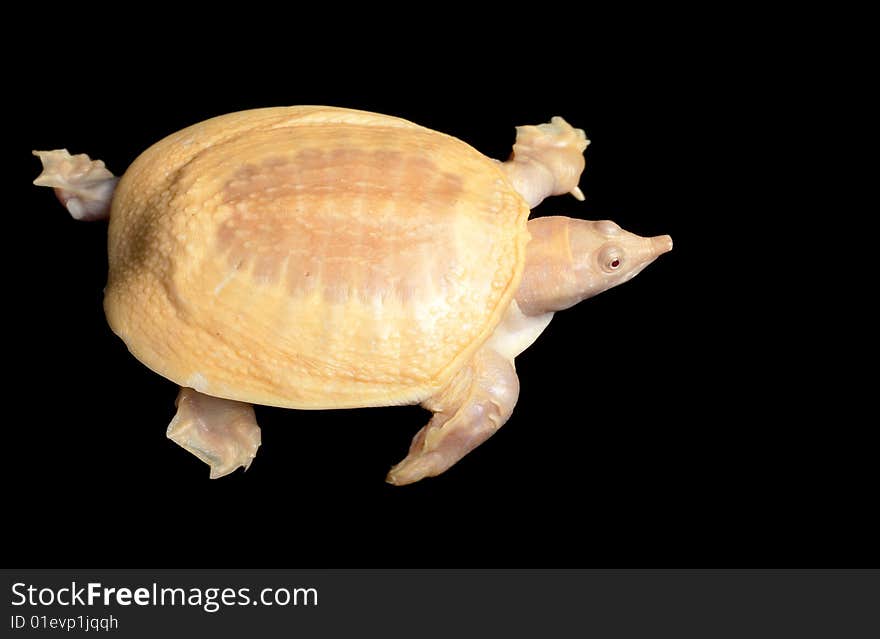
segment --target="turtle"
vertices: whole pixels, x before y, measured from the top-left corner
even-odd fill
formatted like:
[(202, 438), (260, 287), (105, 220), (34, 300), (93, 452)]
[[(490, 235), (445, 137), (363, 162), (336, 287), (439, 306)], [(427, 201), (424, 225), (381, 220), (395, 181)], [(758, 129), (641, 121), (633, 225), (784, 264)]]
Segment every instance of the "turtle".
[(386, 481), (398, 486), (439, 475), (496, 432), (510, 418), (520, 392), (514, 359), (537, 339), (557, 312), (629, 280), (673, 245), (670, 236), (640, 237), (607, 220), (594, 221), (558, 216), (528, 217), (546, 196), (570, 194), (583, 201), (579, 184), (588, 138), (558, 115), (545, 124), (520, 126), (508, 161), (493, 160), (459, 139), (398, 117), (338, 107), (292, 106), (247, 110), (211, 118), (169, 135), (143, 152), (119, 179), (100, 161), (62, 149), (35, 152), (44, 168), (33, 184), (50, 187), (74, 219), (108, 220), (109, 270), (103, 305), (108, 324), (140, 362), (181, 387), (166, 436), (208, 464), (213, 479), (250, 466), (262, 439), (253, 404), (296, 409), (333, 409), (419, 404), (434, 414), (415, 436), (404, 459), (389, 470)]

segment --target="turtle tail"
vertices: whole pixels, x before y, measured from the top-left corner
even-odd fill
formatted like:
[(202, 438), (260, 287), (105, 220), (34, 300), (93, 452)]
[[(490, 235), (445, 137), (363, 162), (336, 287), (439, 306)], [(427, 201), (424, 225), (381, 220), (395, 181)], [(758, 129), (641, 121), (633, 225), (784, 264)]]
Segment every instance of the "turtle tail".
[(85, 154), (72, 155), (65, 149), (47, 151), (32, 151), (42, 161), (43, 171), (33, 182), (36, 186), (44, 186), (53, 188), (58, 199), (75, 219), (91, 221), (109, 218), (113, 192), (119, 179), (109, 171), (101, 160), (92, 160)]

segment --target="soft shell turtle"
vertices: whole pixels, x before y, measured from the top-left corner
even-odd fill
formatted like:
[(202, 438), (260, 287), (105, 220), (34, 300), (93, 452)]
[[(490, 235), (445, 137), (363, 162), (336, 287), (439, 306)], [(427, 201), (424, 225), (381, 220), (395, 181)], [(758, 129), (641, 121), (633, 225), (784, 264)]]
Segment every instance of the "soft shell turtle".
[(443, 472), (498, 430), (511, 416), (519, 391), (513, 360), (547, 327), (555, 312), (630, 279), (672, 246), (670, 236), (640, 238), (609, 222), (550, 217), (528, 220), (529, 211), (548, 196), (569, 193), (584, 199), (577, 182), (584, 167), (585, 133), (556, 116), (547, 124), (519, 127), (511, 159), (501, 164), (457, 139), (395, 117), (340, 108), (302, 106), (252, 110), (216, 117), (168, 136), (141, 154), (119, 180), (100, 162), (62, 150), (37, 152), (45, 168), (34, 184), (52, 187), (75, 219), (109, 219), (109, 278), (103, 302), (109, 325), (141, 362), (182, 387), (167, 436), (209, 464), (214, 478), (250, 465), (261, 439), (251, 403), (308, 410), (421, 403), (435, 415), (413, 440), (408, 456), (388, 473), (388, 482), (405, 485)]

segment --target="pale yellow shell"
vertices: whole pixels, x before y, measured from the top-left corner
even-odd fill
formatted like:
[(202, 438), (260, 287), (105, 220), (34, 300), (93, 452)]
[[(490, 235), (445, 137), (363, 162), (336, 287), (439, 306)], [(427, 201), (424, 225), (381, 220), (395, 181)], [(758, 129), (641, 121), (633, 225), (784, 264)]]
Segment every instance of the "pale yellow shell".
[(457, 139), (396, 118), (363, 112), (323, 107), (291, 107), (247, 111), (214, 118), (171, 135), (144, 152), (121, 178), (113, 199), (109, 235), (110, 272), (104, 307), (111, 327), (144, 364), (177, 383), (211, 395), (253, 403), (296, 408), (331, 408), (398, 404), (422, 401), (442, 387), (494, 331), (516, 290), (523, 268), (528, 209), (496, 163)]

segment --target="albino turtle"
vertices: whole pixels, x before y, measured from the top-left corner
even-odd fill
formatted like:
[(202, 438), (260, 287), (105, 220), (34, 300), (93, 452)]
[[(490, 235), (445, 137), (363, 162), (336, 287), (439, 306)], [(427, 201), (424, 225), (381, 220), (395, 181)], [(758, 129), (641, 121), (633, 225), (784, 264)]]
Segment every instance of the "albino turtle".
[(34, 184), (52, 187), (75, 219), (109, 219), (109, 278), (103, 302), (109, 325), (141, 362), (182, 387), (167, 436), (209, 464), (214, 478), (250, 465), (261, 439), (251, 403), (308, 410), (421, 403), (435, 415), (414, 439), (406, 458), (390, 470), (387, 481), (402, 485), (442, 473), (499, 429), (511, 415), (520, 390), (513, 359), (536, 340), (556, 312), (632, 278), (673, 244), (669, 236), (641, 238), (609, 222), (550, 217), (528, 220), (530, 209), (550, 195), (570, 193), (583, 200), (578, 184), (588, 139), (558, 116), (545, 125), (519, 127), (511, 159), (500, 164), (455, 138), (394, 117), (339, 108), (302, 106), (251, 110), (217, 117), (176, 132), (145, 151), (119, 180), (87, 155), (72, 156), (65, 150), (37, 152), (45, 168)]

